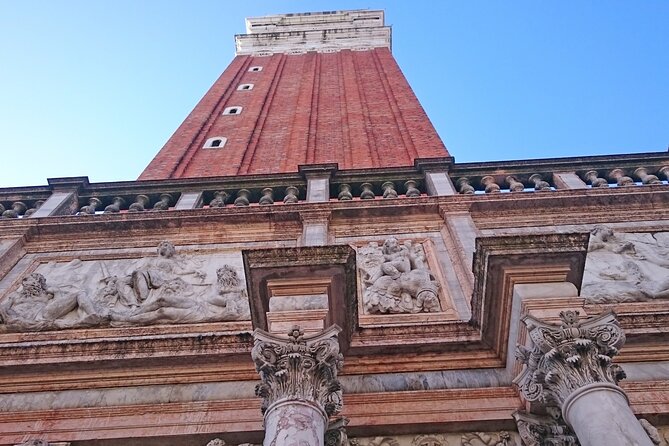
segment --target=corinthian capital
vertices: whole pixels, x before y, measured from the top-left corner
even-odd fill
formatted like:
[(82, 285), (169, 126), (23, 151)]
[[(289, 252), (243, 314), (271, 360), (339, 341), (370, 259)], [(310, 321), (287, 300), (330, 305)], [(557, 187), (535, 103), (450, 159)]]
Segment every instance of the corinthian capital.
[(517, 346), (516, 357), (525, 364), (524, 369), (514, 381), (519, 387), (522, 394), (529, 401), (540, 401), (549, 406), (561, 407), (566, 398), (574, 391), (588, 384), (601, 383), (617, 384), (619, 380), (625, 377), (624, 371), (617, 365), (612, 363), (612, 357), (616, 355), (625, 341), (625, 336), (617, 321), (614, 313), (610, 312), (597, 317), (580, 321), (578, 311), (567, 311), (559, 313), (562, 322), (559, 326), (545, 323), (528, 315), (523, 318), (534, 346), (533, 350), (521, 346)]
[(254, 332), (254, 345), (251, 355), (262, 382), (256, 386), (256, 395), (263, 398), (262, 408), (263, 414), (275, 403), (284, 401), (297, 400), (309, 402), (316, 405), (329, 417), (341, 411), (342, 394), (337, 375), (343, 364), (343, 357), (340, 353), (337, 336), (340, 330), (338, 326), (333, 326), (314, 336), (304, 338), (304, 333), (297, 325), (288, 334), (288, 338), (279, 337), (257, 329)]

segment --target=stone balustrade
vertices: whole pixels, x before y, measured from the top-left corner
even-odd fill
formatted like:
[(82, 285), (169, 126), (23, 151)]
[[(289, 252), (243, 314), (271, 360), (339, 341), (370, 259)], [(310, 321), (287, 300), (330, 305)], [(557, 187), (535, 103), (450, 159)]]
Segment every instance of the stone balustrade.
[(256, 206), (269, 206), (279, 204), (289, 205), (305, 201), (306, 187), (303, 185), (296, 186), (292, 185), (268, 187), (254, 187), (242, 188), (235, 190), (231, 189), (227, 190), (208, 191), (203, 193), (203, 203), (201, 207), (210, 208), (241, 207)]
[(79, 201), (81, 205), (74, 215), (81, 216), (88, 216), (100, 214), (133, 213), (168, 210), (174, 206), (180, 194), (178, 193), (146, 193), (148, 194), (124, 195), (107, 195), (97, 194), (89, 197), (79, 196)]
[(570, 158), (514, 162), (471, 163), (451, 166), (449, 175), (458, 193), (463, 195), (532, 192), (544, 192), (568, 189), (603, 189), (607, 188), (662, 185), (669, 183), (669, 154), (642, 154), (621, 156)]
[(340, 201), (364, 200), (387, 199), (410, 198), (418, 197), (427, 194), (421, 190), (423, 181), (414, 179), (403, 180), (367, 181), (359, 183), (351, 181), (347, 182), (335, 183), (331, 188), (330, 199)]
[(24, 200), (22, 201), (0, 202), (0, 219), (10, 219), (25, 218), (29, 217), (33, 214), (44, 204), (45, 200)]
[(302, 166), (299, 172), (291, 174), (212, 178), (208, 181), (193, 179), (104, 183), (91, 184), (86, 177), (48, 179), (50, 185), (0, 189), (0, 219), (9, 219), (58, 215), (90, 216), (100, 214), (119, 214), (206, 208), (266, 207), (307, 203), (401, 200), (437, 195), (486, 195), (526, 193), (552, 193), (563, 190), (589, 189), (598, 190), (626, 189), (632, 187), (656, 187), (669, 184), (669, 154), (661, 152), (647, 154), (456, 164), (450, 159), (416, 160), (416, 166), (369, 170), (339, 171), (336, 164)]

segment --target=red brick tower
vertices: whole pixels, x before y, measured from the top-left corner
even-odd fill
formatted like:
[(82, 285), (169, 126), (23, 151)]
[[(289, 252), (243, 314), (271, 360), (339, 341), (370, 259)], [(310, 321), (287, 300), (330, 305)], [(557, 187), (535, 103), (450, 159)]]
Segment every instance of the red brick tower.
[(447, 151), (391, 54), (391, 29), (384, 25), (384, 11), (361, 10), (279, 15), (247, 19), (247, 34), (236, 36), (236, 57), (141, 175), (140, 180), (296, 172), (299, 165), (330, 163), (338, 163), (340, 169), (411, 166), (416, 158), (445, 157)]

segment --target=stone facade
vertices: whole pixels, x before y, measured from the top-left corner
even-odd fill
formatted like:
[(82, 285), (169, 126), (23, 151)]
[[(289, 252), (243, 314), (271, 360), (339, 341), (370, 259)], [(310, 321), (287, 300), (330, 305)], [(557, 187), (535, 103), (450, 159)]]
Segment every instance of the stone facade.
[[(144, 181), (92, 184), (85, 178), (52, 178), (48, 185), (0, 190), (0, 445), (69, 445), (73, 446), (192, 445), (465, 446), (667, 444), (669, 417), (669, 305), (666, 294), (669, 221), (669, 154), (661, 153), (463, 164), (452, 161), (418, 109), (386, 48), (302, 54), (238, 57), (142, 176)], [(392, 88), (398, 105), (376, 111), (398, 126), (384, 139), (372, 132), (360, 140), (364, 123), (349, 109), (349, 140), (367, 142), (344, 147), (340, 161), (318, 155), (328, 152), (317, 139), (286, 144), (303, 152), (288, 152), (293, 168), (265, 156), (269, 147), (259, 140), (221, 161), (219, 152), (199, 152), (200, 142), (218, 135), (198, 133), (197, 117), (218, 117), (218, 101), (255, 73), (246, 69), (266, 59), (254, 91), (269, 90), (272, 79), (308, 79), (289, 72), (304, 65), (286, 63), (283, 57), (312, 58), (340, 58), (344, 84), (350, 81), (352, 59), (364, 69), (384, 67), (389, 85), (366, 78), (366, 107), (376, 103)], [(411, 140), (393, 159), (380, 148), (409, 135)], [(245, 117), (251, 103), (240, 103), (239, 139), (253, 131)], [(282, 118), (270, 110), (265, 130), (284, 128)], [(307, 26), (319, 13), (286, 20), (290, 26)], [(344, 122), (318, 107), (319, 124)], [(294, 121), (301, 131), (314, 124), (296, 112)], [(248, 22), (274, 26), (281, 15)], [(206, 166), (229, 166), (230, 172), (211, 172)], [(377, 153), (359, 148), (374, 140)], [(358, 163), (373, 152), (373, 166)], [(406, 111), (402, 125), (396, 110)], [(322, 23), (339, 20), (339, 12)]]

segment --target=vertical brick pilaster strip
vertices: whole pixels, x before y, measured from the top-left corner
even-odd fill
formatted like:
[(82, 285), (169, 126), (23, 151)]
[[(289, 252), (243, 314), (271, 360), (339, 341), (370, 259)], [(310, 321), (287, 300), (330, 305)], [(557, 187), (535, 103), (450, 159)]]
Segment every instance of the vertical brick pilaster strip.
[(321, 58), (317, 55), (315, 55), (314, 71), (312, 92), (311, 101), (307, 148), (307, 155), (306, 160), (307, 164), (315, 163), (316, 138), (318, 123), (318, 115), (319, 95), (321, 71)]
[(377, 69), (383, 90), (397, 127), (408, 157), (408, 162), (418, 157), (418, 153), (412, 140), (405, 122), (403, 118), (402, 111), (398, 105), (397, 100), (389, 83), (388, 74), (384, 68), (384, 64), (379, 58), (377, 50), (373, 50), (372, 53), (374, 62)]
[(250, 65), (251, 58), (246, 57), (245, 58), (235, 74), (233, 80), (227, 86), (215, 104), (212, 111), (196, 132), (192, 136), (188, 148), (184, 152), (181, 158), (170, 176), (172, 178), (179, 178), (183, 176), (190, 163), (197, 151), (201, 149), (205, 142), (207, 133), (216, 121), (222, 112), (228, 99), (243, 75)]
[(264, 125), (271, 108), (273, 99), (282, 76), (283, 69), (286, 62), (286, 55), (281, 53), (277, 68), (271, 84), (260, 111), (253, 131), (251, 135), (239, 169), (238, 174), (248, 174), (252, 167), (255, 161), (255, 154), (258, 143), (263, 130)]
[(342, 145), (341, 149), (343, 156), (343, 167), (346, 168), (353, 165), (352, 160), (351, 145), (349, 127), (349, 122), (347, 110), (348, 99), (346, 93), (342, 56), (342, 52), (336, 53), (337, 72), (339, 87), (339, 98), (340, 96), (339, 106), (341, 123), (342, 139)]
[(381, 165), (378, 152), (376, 139), (373, 130), (373, 126), (371, 120), (368, 101), (364, 86), (363, 80), (361, 76), (361, 66), (356, 57), (361, 53), (353, 52), (352, 57), (356, 79), (355, 82), (357, 86), (362, 112), (365, 132), (367, 136), (367, 144), (369, 152), (369, 156), (372, 161), (372, 167), (380, 167)]

